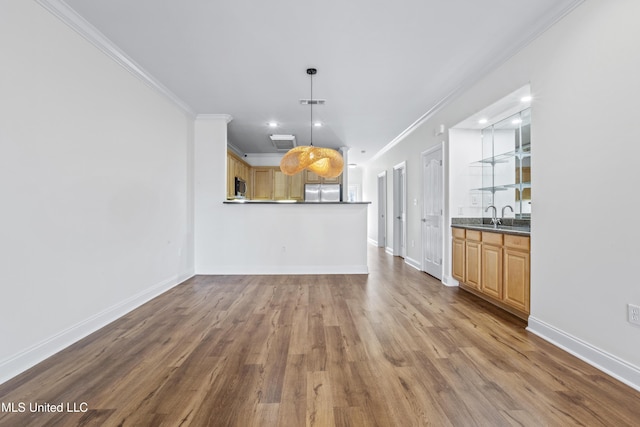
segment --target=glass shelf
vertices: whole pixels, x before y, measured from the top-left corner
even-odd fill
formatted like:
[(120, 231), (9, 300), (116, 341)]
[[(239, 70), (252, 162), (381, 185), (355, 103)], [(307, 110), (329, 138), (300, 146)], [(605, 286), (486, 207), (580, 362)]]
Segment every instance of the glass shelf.
[(515, 188), (516, 189), (523, 190), (531, 187), (531, 182), (524, 182), (522, 183), (518, 183), (499, 185), (490, 187), (474, 188), (473, 187), (472, 191), (481, 191), (488, 192), (505, 191), (509, 189)]
[(471, 166), (496, 165), (494, 164), (506, 163), (512, 158), (517, 158), (520, 160), (527, 158), (531, 156), (530, 147), (530, 143), (517, 150), (507, 152), (490, 157), (471, 163)]

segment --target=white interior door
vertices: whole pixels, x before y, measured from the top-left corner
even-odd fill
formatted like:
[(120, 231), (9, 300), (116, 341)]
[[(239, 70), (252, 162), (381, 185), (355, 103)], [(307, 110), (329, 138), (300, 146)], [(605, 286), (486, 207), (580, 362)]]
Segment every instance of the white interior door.
[(393, 254), (397, 256), (406, 257), (406, 164), (404, 162), (394, 167), (393, 178), (393, 238)]
[(422, 270), (438, 279), (442, 279), (443, 237), (443, 152), (441, 146), (422, 153), (423, 179), (423, 204), (422, 227), (422, 245), (423, 251)]
[(386, 170), (378, 175), (378, 247), (386, 247), (386, 220), (387, 198), (387, 189)]

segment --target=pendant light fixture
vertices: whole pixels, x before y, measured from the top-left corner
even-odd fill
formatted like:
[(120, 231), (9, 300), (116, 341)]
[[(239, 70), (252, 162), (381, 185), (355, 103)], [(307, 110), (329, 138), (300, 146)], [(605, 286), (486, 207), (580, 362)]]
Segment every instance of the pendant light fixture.
[(313, 146), (313, 129), (314, 125), (313, 120), (313, 77), (318, 71), (314, 68), (309, 68), (306, 73), (310, 76), (311, 84), (311, 96), (309, 104), (311, 108), (310, 144), (307, 146), (301, 146), (295, 147), (288, 151), (283, 157), (280, 163), (280, 168), (283, 173), (287, 175), (294, 175), (305, 169), (307, 169), (322, 177), (329, 178), (337, 177), (342, 173), (344, 162), (340, 153), (333, 149), (317, 147)]

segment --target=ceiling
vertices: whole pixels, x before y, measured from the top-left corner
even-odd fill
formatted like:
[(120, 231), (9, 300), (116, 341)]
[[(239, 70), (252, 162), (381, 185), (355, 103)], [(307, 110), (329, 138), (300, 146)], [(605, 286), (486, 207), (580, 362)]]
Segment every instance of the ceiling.
[[(349, 147), (349, 161), (360, 164), (367, 161), (448, 96), (465, 87), (507, 58), (580, 2), (576, 0), (413, 0), (379, 1), (239, 0), (227, 1), (205, 0), (66, 0), (67, 4), (106, 37), (120, 51), (169, 90), (195, 114), (228, 114), (233, 117), (228, 130), (229, 142), (244, 153), (275, 153), (269, 134), (294, 134), (299, 145), (308, 145), (310, 132), (310, 107), (301, 105), (299, 101), (310, 97), (310, 79), (305, 70), (311, 66), (319, 69), (313, 80), (313, 98), (326, 100), (326, 104), (314, 107), (314, 120), (324, 124), (312, 131), (315, 146)], [(280, 125), (273, 130), (266, 125), (273, 120)], [(39, 0), (50, 4), (54, 0)]]

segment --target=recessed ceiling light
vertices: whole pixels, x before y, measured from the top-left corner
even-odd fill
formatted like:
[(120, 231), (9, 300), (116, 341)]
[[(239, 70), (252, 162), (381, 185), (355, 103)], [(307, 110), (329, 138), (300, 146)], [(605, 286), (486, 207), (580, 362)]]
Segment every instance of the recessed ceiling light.
[(481, 124), (486, 124), (488, 121), (488, 119), (484, 118), (482, 118), (478, 120), (478, 123)]
[(324, 105), (326, 102), (326, 100), (322, 99), (301, 99), (300, 102), (300, 104), (305, 105)]
[(268, 126), (272, 128), (274, 128), (278, 127), (278, 123), (273, 121), (269, 122), (268, 121)]
[(519, 100), (524, 103), (532, 101), (532, 96), (530, 95), (528, 95), (523, 97)]
[(513, 122), (510, 123), (514, 124), (518, 124), (522, 123), (522, 119), (518, 118), (515, 119), (511, 121)]
[(349, 165), (348, 163), (348, 167), (353, 169), (354, 168), (358, 167), (356, 166), (358, 165), (354, 163), (350, 163)]
[(314, 122), (314, 127), (321, 127), (324, 125), (320, 122)]

